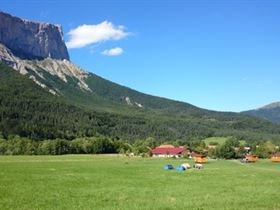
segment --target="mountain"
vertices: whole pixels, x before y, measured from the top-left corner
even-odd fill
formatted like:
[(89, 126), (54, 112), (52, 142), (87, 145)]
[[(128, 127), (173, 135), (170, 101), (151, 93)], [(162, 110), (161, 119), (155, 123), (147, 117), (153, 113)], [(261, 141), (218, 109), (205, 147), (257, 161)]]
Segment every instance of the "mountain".
[[(65, 45), (62, 39), (62, 31), (55, 25), (47, 24), (46, 36), (40, 36), (39, 43), (37, 35), (45, 24), (24, 20), (2, 13), (10, 19), (8, 26), (0, 25), (1, 32), (0, 43), (0, 89), (0, 131), (4, 136), (17, 135), (35, 139), (51, 139), (60, 138), (71, 139), (84, 136), (92, 136), (101, 134), (115, 138), (121, 138), (129, 140), (142, 139), (150, 136), (162, 141), (182, 139), (186, 140), (214, 136), (235, 136), (241, 139), (280, 139), (280, 127), (265, 120), (237, 113), (225, 112), (218, 112), (202, 109), (187, 103), (149, 95), (134, 90), (107, 80), (80, 68), (69, 60), (67, 49), (60, 51)], [(21, 24), (25, 24), (25, 30), (13, 33), (13, 40), (17, 40), (17, 48), (8, 44), (2, 36), (9, 33), (10, 28), (16, 31), (21, 28)], [(43, 53), (37, 54), (31, 50), (34, 43)], [(38, 33), (30, 33), (36, 25)], [(56, 43), (55, 48), (51, 47), (46, 43)], [(59, 31), (60, 37), (53, 35)], [(27, 37), (25, 31), (31, 31)]]
[(280, 102), (275, 102), (273, 103), (272, 103), (262, 107), (261, 109), (269, 109), (280, 108)]
[(280, 102), (275, 102), (257, 109), (246, 111), (242, 113), (244, 113), (248, 115), (254, 116), (268, 120), (275, 123), (280, 123)]
[(55, 59), (65, 59), (69, 60), (68, 52), (63, 39), (62, 29), (60, 25), (56, 25), (45, 23), (39, 23), (18, 18), (10, 15), (0, 11), (0, 42), (6, 46), (18, 57), (25, 59), (43, 59), (49, 57)]

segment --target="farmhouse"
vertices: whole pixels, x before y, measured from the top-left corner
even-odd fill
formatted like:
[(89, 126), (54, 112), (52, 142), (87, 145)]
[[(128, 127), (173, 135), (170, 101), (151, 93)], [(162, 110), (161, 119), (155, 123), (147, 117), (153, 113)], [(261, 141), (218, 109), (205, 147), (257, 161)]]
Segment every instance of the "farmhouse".
[(207, 163), (208, 161), (208, 157), (205, 155), (200, 154), (196, 153), (192, 153), (192, 155), (194, 159), (195, 163)]
[(245, 160), (248, 162), (256, 162), (258, 160), (258, 156), (256, 155), (251, 154), (247, 154), (245, 157)]
[(276, 162), (280, 162), (280, 153), (278, 153), (273, 155), (270, 157), (270, 159), (271, 161)]
[(154, 148), (151, 152), (153, 156), (154, 157), (180, 157), (188, 150), (184, 147), (175, 147), (172, 145), (161, 145), (158, 147)]

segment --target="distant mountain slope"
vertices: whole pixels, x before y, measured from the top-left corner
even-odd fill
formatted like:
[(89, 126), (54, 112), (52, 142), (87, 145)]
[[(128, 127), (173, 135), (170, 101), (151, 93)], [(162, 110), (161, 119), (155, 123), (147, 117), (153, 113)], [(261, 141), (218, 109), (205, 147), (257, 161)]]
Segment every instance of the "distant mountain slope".
[(270, 104), (269, 104), (261, 108), (262, 109), (269, 109), (280, 108), (280, 102), (275, 102)]
[(280, 102), (275, 102), (260, 108), (259, 109), (251, 110), (243, 112), (243, 113), (254, 116), (268, 120), (275, 123), (280, 123)]

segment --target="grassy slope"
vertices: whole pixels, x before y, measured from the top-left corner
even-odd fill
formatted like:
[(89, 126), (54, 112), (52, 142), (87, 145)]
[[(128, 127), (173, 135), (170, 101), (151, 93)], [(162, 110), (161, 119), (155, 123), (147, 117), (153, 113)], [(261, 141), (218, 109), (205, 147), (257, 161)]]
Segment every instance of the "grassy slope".
[(163, 171), (163, 165), (170, 162), (175, 165), (186, 162), (186, 160), (127, 158), (122, 157), (90, 156), (51, 156), (0, 157), (0, 209), (107, 209), (130, 209), (179, 209), (228, 210), (232, 209), (247, 210), (261, 210), (280, 209), (279, 197), (280, 193), (279, 188), (280, 182), (279, 178), (280, 172), (276, 164), (263, 160), (257, 163), (244, 165), (236, 161), (212, 161), (206, 165), (204, 170), (191, 170), (181, 173), (174, 171)]

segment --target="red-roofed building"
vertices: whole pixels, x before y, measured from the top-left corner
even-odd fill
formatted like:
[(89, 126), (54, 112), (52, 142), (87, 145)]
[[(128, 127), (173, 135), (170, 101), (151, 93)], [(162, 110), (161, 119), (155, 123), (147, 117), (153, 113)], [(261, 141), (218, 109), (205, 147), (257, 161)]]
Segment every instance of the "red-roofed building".
[(160, 146), (155, 148), (151, 151), (153, 155), (153, 157), (180, 157), (186, 152), (187, 152), (186, 148), (184, 147), (164, 147)]

